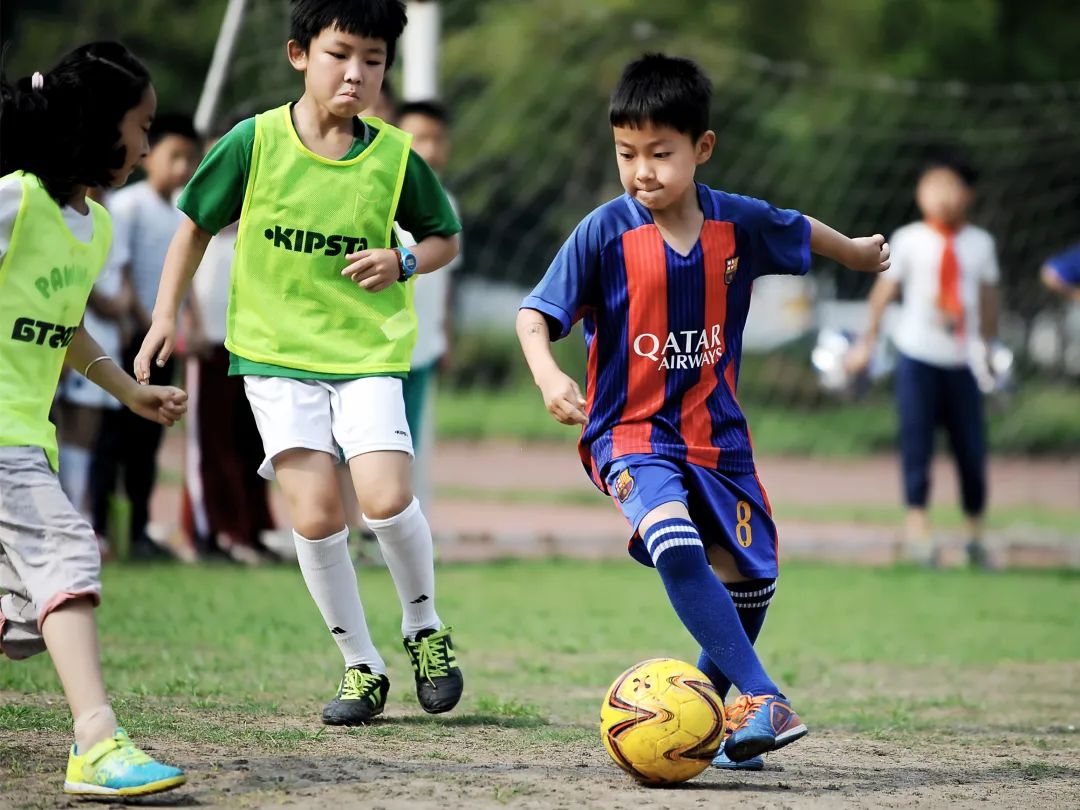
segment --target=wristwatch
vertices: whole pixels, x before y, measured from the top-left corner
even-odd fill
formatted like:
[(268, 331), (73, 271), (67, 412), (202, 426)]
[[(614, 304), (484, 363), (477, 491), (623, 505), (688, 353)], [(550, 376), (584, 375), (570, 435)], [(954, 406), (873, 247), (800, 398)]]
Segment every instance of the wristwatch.
[(405, 282), (415, 274), (417, 267), (417, 260), (414, 254), (405, 246), (397, 246), (396, 250), (399, 256), (400, 271), (398, 282)]

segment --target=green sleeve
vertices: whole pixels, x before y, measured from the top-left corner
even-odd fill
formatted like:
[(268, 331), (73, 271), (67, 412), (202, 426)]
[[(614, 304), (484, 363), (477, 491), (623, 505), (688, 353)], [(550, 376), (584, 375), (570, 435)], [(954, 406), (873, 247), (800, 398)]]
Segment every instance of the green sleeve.
[(202, 229), (213, 234), (239, 219), (251, 162), (256, 129), (255, 117), (251, 117), (239, 123), (219, 140), (205, 156), (178, 200), (177, 207)]
[(461, 224), (436, 174), (420, 156), (410, 150), (402, 189), (395, 218), (398, 224), (418, 242), (430, 236), (450, 236), (463, 230)]

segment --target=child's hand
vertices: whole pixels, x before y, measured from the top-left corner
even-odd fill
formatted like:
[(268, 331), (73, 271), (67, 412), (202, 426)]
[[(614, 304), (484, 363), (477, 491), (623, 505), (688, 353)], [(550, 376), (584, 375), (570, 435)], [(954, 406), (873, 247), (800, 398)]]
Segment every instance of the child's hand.
[(870, 237), (860, 237), (851, 239), (852, 247), (851, 259), (847, 264), (851, 269), (865, 272), (880, 273), (888, 269), (890, 265), (890, 248), (883, 235), (876, 234)]
[(153, 360), (159, 368), (163, 366), (172, 354), (176, 343), (176, 327), (175, 318), (154, 318), (134, 362), (134, 374), (137, 381), (141, 384), (145, 385), (149, 383), (150, 375), (150, 365)]
[(869, 367), (873, 354), (873, 346), (869, 343), (865, 341), (859, 341), (852, 348), (844, 359), (844, 368), (850, 374), (859, 375), (865, 372)]
[(146, 419), (170, 427), (187, 411), (187, 394), (180, 389), (170, 386), (142, 385), (132, 387), (130, 397), (125, 403), (132, 412)]
[(589, 422), (584, 410), (586, 401), (582, 394), (578, 385), (571, 377), (560, 371), (555, 371), (538, 383), (546, 406), (549, 411), (560, 423), (570, 425), (576, 424), (585, 425)]
[(378, 292), (387, 288), (397, 281), (401, 274), (400, 258), (398, 252), (390, 249), (372, 249), (349, 254), (346, 257), (351, 263), (341, 271), (341, 275), (349, 277), (361, 287), (371, 292)]

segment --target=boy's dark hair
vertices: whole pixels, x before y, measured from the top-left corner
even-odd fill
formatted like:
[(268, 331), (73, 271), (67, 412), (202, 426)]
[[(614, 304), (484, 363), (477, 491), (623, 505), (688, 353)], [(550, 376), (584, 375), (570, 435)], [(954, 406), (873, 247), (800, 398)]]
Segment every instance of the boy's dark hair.
[(174, 135), (191, 141), (197, 145), (201, 144), (201, 139), (196, 131), (192, 117), (184, 114), (167, 113), (156, 116), (151, 125), (148, 135), (149, 146), (152, 148), (167, 136)]
[(392, 66), (396, 52), (396, 44), (404, 29), (407, 21), (405, 6), (403, 0), (291, 0), (293, 6), (291, 18), (290, 38), (298, 42), (305, 51), (309, 49), (311, 41), (327, 28), (336, 28), (349, 34), (383, 40), (387, 47), (387, 68)]
[(609, 119), (611, 125), (640, 128), (648, 124), (669, 126), (697, 141), (708, 129), (709, 113), (712, 85), (699, 66), (690, 59), (669, 56), (659, 53), (648, 53), (627, 65), (611, 97)]
[(943, 168), (951, 171), (961, 178), (968, 187), (974, 187), (979, 178), (978, 171), (965, 155), (958, 150), (950, 148), (930, 148), (926, 153), (918, 174), (919, 180), (931, 170)]
[(429, 118), (447, 126), (451, 124), (451, 117), (448, 109), (444, 104), (436, 100), (419, 100), (403, 103), (398, 110), (398, 116), (399, 120), (410, 114), (419, 115)]
[(120, 123), (128, 111), (138, 105), (151, 82), (148, 70), (125, 46), (117, 42), (96, 42), (79, 47), (64, 56), (56, 66), (43, 75), (43, 87), (39, 90), (33, 89), (31, 76), (10, 83), (0, 75), (0, 177), (21, 169), (37, 176), (51, 196), (62, 205), (69, 200), (76, 187), (81, 185), (107, 187), (113, 183), (113, 172), (124, 164), (126, 153), (120, 141)]

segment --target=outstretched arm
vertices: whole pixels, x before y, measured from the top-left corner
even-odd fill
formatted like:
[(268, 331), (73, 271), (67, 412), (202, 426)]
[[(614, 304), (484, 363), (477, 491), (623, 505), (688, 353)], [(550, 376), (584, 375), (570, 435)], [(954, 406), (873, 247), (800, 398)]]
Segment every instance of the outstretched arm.
[(168, 426), (173, 425), (186, 411), (187, 394), (180, 389), (169, 386), (141, 386), (111, 360), (81, 323), (65, 355), (65, 364), (107, 391), (135, 413), (149, 420)]
[(150, 363), (155, 362), (159, 367), (164, 365), (174, 351), (176, 340), (176, 314), (213, 235), (200, 227), (190, 219), (185, 216), (171, 242), (167, 254), (150, 327), (134, 363), (134, 372), (137, 380), (144, 384), (149, 381)]
[(1080, 286), (1073, 286), (1067, 283), (1054, 269), (1050, 264), (1044, 264), (1041, 269), (1040, 273), (1041, 279), (1045, 287), (1067, 298), (1080, 302)]
[(850, 238), (812, 217), (806, 216), (811, 226), (810, 248), (812, 252), (834, 260), (853, 270), (872, 273), (881, 273), (890, 267), (890, 248), (884, 237), (880, 234), (868, 237)]
[(998, 335), (999, 298), (996, 285), (983, 283), (980, 287), (980, 335), (983, 341), (988, 343), (996, 340)]
[(518, 311), (516, 330), (524, 354), (535, 382), (541, 391), (545, 405), (556, 420), (564, 424), (588, 424), (588, 419), (584, 409), (586, 402), (577, 383), (560, 369), (551, 352), (549, 328), (544, 315), (536, 310), (525, 308)]
[(860, 373), (868, 367), (878, 338), (884, 313), (889, 303), (899, 297), (900, 283), (886, 276), (879, 276), (871, 290), (868, 301), (869, 311), (869, 319), (865, 333), (846, 359), (845, 365), (850, 373)]

